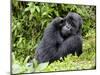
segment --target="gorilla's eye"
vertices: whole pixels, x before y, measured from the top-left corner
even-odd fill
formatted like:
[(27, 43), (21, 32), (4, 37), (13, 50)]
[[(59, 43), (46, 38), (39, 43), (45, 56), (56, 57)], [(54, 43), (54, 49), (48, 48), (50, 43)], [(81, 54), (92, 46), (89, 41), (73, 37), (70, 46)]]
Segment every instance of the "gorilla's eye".
[(73, 28), (74, 27), (75, 29), (76, 25), (75, 24), (71, 24)]
[(71, 16), (68, 18), (71, 20), (73, 20), (73, 17)]

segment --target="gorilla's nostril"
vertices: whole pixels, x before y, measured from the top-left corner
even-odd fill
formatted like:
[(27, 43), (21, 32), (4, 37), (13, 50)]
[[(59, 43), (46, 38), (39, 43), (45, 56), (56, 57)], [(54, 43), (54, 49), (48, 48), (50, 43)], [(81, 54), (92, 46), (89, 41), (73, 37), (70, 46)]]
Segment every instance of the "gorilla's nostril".
[(69, 30), (71, 29), (71, 26), (66, 25), (66, 29)]

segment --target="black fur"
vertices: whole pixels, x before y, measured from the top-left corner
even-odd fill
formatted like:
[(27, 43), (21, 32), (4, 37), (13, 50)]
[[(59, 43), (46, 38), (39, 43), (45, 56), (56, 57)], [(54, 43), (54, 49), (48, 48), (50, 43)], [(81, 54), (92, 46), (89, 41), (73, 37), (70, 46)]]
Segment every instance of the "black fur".
[(53, 20), (45, 30), (44, 33), (43, 37), (40, 43), (35, 52), (35, 58), (39, 61), (37, 62), (41, 63), (49, 61), (50, 63), (54, 61), (54, 60), (58, 60), (61, 56), (62, 57), (66, 56), (71, 53), (74, 54), (76, 53), (74, 52), (76, 52), (78, 56), (82, 53), (82, 40), (81, 31), (82, 23), (83, 23), (82, 19), (78, 14), (70, 12), (65, 18), (58, 17)]

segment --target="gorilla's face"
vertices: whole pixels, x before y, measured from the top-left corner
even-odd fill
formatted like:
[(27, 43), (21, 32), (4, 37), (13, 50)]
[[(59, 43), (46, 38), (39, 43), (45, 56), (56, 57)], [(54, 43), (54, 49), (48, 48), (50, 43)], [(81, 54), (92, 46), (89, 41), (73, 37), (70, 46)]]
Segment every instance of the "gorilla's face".
[(61, 34), (66, 37), (70, 35), (72, 35), (80, 33), (80, 31), (82, 24), (82, 18), (80, 17), (81, 16), (75, 13), (68, 13), (68, 14), (61, 22)]
[(70, 24), (66, 21), (62, 24), (61, 33), (63, 36), (67, 36), (71, 34), (72, 32), (72, 30), (71, 32), (72, 28), (71, 24)]

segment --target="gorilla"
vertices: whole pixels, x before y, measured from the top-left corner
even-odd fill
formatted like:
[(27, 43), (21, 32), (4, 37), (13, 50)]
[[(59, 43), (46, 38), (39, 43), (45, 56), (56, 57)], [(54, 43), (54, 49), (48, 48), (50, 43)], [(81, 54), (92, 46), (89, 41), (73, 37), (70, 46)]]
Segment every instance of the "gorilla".
[(36, 47), (35, 56), (36, 60), (40, 63), (48, 62), (50, 63), (56, 60), (59, 60), (60, 58), (61, 57), (68, 56), (66, 55), (71, 54), (75, 55), (75, 51), (78, 57), (79, 56), (82, 54), (82, 39), (81, 30), (83, 29), (81, 29), (83, 22), (83, 21), (80, 15), (76, 13), (72, 12), (69, 12), (66, 17), (62, 18), (61, 17), (57, 17), (54, 19), (52, 21), (45, 30), (43, 36), (43, 37), (39, 44), (37, 48)]

